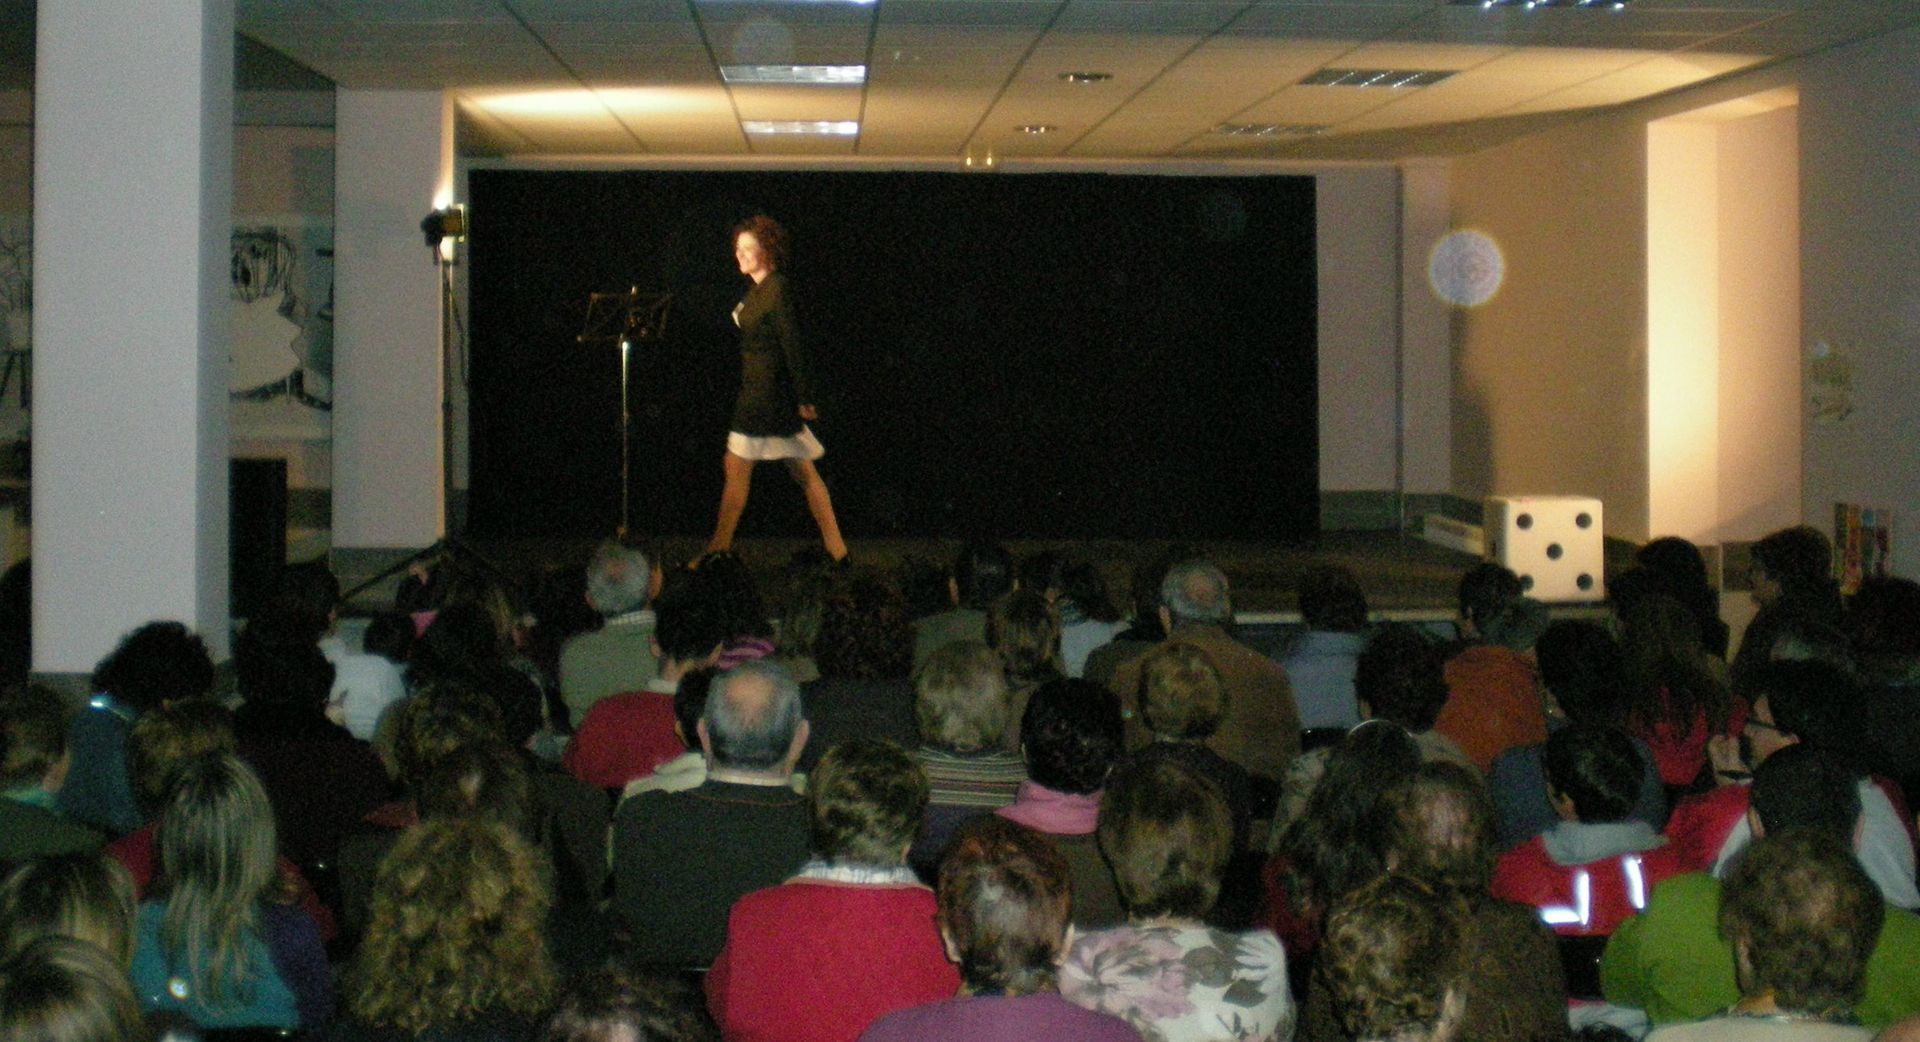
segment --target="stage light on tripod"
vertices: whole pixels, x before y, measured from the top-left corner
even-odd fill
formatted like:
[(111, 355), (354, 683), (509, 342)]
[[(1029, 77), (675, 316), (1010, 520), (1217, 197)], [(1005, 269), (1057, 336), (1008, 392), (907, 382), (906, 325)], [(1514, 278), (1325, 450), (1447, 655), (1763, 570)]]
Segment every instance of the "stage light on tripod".
[(456, 244), (465, 240), (467, 229), (464, 204), (453, 204), (429, 213), (421, 222), (420, 227), (428, 247), (438, 253), (439, 259), (451, 263), (454, 258)]

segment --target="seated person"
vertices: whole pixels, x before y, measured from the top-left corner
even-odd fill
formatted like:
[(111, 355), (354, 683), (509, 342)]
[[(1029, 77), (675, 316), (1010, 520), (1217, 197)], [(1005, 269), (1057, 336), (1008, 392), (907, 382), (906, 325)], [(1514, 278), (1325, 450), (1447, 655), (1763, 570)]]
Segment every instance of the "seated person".
[(956, 554), (947, 582), (947, 594), (951, 607), (939, 613), (920, 618), (914, 622), (913, 668), (917, 670), (934, 651), (951, 642), (962, 640), (984, 641), (986, 636), (987, 611), (997, 599), (1014, 588), (1014, 559), (1008, 551), (994, 543), (976, 540), (961, 547)]
[(973, 1042), (984, 1039), (1045, 1039), (1051, 1042), (1137, 1042), (1141, 1035), (1121, 1019), (1075, 1006), (1058, 995), (1056, 977), (1069, 931), (1070, 878), (1068, 866), (1053, 845), (1035, 831), (989, 815), (963, 824), (942, 863), (939, 874), (937, 922), (949, 958), (958, 965), (963, 984), (960, 996), (894, 1013), (880, 1019), (861, 1036), (861, 1042)]
[(56, 936), (83, 940), (105, 951), (124, 972), (132, 957), (136, 897), (125, 869), (110, 856), (96, 852), (44, 856), (22, 864), (0, 881), (0, 956), (13, 954), (41, 937)]
[[(1059, 972), (1060, 993), (1074, 1003), (1125, 1018), (1147, 1037), (1167, 1042), (1197, 1042), (1217, 1038), (1220, 1024), (1235, 1023), (1239, 1039), (1284, 1039), (1292, 1036), (1295, 1011), (1289, 991), (1287, 958), (1275, 933), (1262, 928), (1234, 934), (1207, 925), (1233, 850), (1233, 823), (1224, 795), (1209, 778), (1177, 761), (1153, 758), (1117, 769), (1102, 798), (1098, 836), (1113, 865), (1128, 919), (1122, 926), (1079, 934)], [(1219, 966), (1218, 973), (1190, 973), (1195, 965)]]
[(131, 631), (96, 668), (90, 681), (94, 696), (73, 721), (67, 740), (73, 762), (59, 795), (58, 806), (63, 814), (117, 837), (140, 826), (143, 820), (128, 775), (126, 744), (131, 727), (141, 714), (171, 702), (211, 694), (214, 680), (213, 662), (203, 641), (179, 622), (155, 621)]
[(659, 664), (653, 640), (657, 618), (648, 603), (656, 573), (643, 552), (610, 539), (595, 548), (585, 569), (585, 599), (599, 619), (599, 627), (570, 637), (561, 647), (558, 662), (559, 689), (574, 725), (578, 727), (597, 702), (617, 693), (651, 689)]
[(1546, 737), (1546, 726), (1533, 659), (1533, 646), (1549, 624), (1545, 605), (1524, 596), (1518, 576), (1498, 564), (1482, 563), (1469, 570), (1461, 579), (1458, 590), (1460, 630), (1467, 644), (1445, 663), (1445, 678), (1450, 694), (1433, 727), (1459, 745), (1479, 771), (1487, 772), (1498, 754), (1506, 749), (1542, 742)]
[(886, 739), (905, 746), (915, 742), (912, 642), (912, 626), (904, 596), (897, 586), (874, 570), (857, 568), (837, 574), (823, 597), (819, 630), (813, 645), (813, 660), (819, 676), (801, 686), (812, 736), (809, 750), (803, 752), (800, 766), (807, 770), (827, 748), (854, 737)]
[[(1717, 928), (1723, 884), (1706, 872), (1676, 876), (1654, 889), (1647, 910), (1625, 922), (1609, 941), (1601, 965), (1603, 992), (1609, 1002), (1643, 1011), (1654, 1025), (1705, 1018), (1734, 1004), (1739, 998), (1733, 950)], [(1851, 843), (1860, 823), (1860, 800), (1855, 778), (1824, 753), (1803, 744), (1774, 752), (1755, 772), (1747, 816), (1755, 837), (1788, 830), (1819, 832), (1840, 843)], [(1878, 942), (1867, 960), (1865, 992), (1853, 1011), (1862, 1025), (1880, 1026), (1920, 1013), (1920, 916), (1889, 906), (1884, 913)]]
[(1040, 685), (1027, 704), (1022, 727), (1022, 747), (1029, 780), (1021, 785), (1015, 802), (996, 814), (1048, 836), (1072, 868), (1074, 898), (1071, 918), (1080, 929), (1104, 928), (1121, 922), (1122, 910), (1111, 868), (1095, 837), (1102, 788), (1122, 749), (1123, 729), (1118, 700), (1107, 690), (1088, 681), (1062, 680)]
[(1322, 563), (1309, 566), (1300, 577), (1298, 604), (1304, 628), (1294, 636), (1280, 658), (1294, 690), (1302, 729), (1337, 728), (1344, 730), (1355, 726), (1360, 719), (1354, 684), (1358, 658), (1366, 646), (1368, 630), (1368, 604), (1353, 571), (1339, 564)]
[(929, 804), (921, 834), (916, 840), (909, 861), (928, 879), (933, 879), (945, 844), (961, 821), (1011, 804), (1028, 773), (1020, 756), (1003, 748), (1003, 740), (1009, 724), (1009, 696), (998, 656), (981, 641), (954, 641), (931, 653), (917, 674), (915, 709), (922, 744), (911, 753), (929, 777)]
[(1846, 845), (1816, 831), (1787, 830), (1755, 840), (1727, 876), (1718, 918), (1721, 931), (1733, 949), (1740, 999), (1723, 1014), (1699, 1022), (1666, 1025), (1649, 1034), (1649, 1042), (1766, 1042), (1777, 1039), (1798, 1042), (1865, 1042), (1873, 1037), (1873, 1029), (1853, 1025), (1853, 1013), (1863, 994), (1869, 954), (1874, 950), (1883, 919), (1884, 902)]
[(70, 763), (67, 746), (68, 728), (73, 715), (67, 701), (57, 692), (39, 685), (26, 685), (0, 694), (0, 867), (44, 855), (97, 850), (106, 838), (101, 833), (67, 817), (58, 810), (58, 794), (66, 779)]
[(1557, 732), (1548, 740), (1545, 759), (1548, 797), (1561, 822), (1499, 858), (1492, 881), (1493, 896), (1537, 907), (1545, 923), (1564, 936), (1610, 935), (1622, 920), (1643, 908), (1654, 885), (1683, 870), (1677, 855), (1647, 823), (1628, 818), (1640, 786), (1644, 765), (1625, 732), (1615, 728), (1574, 725)]
[(1472, 1042), (1459, 1032), (1466, 1003), (1460, 960), (1465, 915), (1457, 900), (1441, 895), (1411, 877), (1390, 874), (1381, 877), (1350, 894), (1329, 915), (1325, 938), (1315, 964), (1312, 988), (1327, 993), (1336, 1022), (1347, 1037), (1367, 1042)]
[(784, 884), (747, 894), (729, 914), (726, 943), (703, 980), (710, 1010), (728, 1042), (851, 1042), (880, 1015), (952, 996), (959, 986), (958, 974), (947, 960), (934, 924), (935, 897), (904, 862), (928, 799), (926, 776), (906, 753), (889, 742), (857, 738), (832, 747), (808, 775), (811, 860)]
[(580, 975), (567, 985), (537, 1042), (718, 1042), (694, 989), (677, 978), (631, 970), (602, 969)]
[(0, 961), (0, 1037), (23, 1040), (58, 1040), (62, 1042), (145, 1042), (153, 1037), (121, 967), (94, 945), (68, 937), (44, 937)]

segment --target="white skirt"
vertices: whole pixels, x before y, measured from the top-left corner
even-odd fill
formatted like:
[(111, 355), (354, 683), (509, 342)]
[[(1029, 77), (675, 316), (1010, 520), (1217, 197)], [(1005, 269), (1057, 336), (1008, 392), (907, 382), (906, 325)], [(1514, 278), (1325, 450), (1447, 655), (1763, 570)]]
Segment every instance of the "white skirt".
[(789, 436), (753, 436), (730, 430), (727, 441), (727, 452), (741, 458), (755, 461), (789, 459), (817, 460), (825, 454), (825, 449), (807, 426), (803, 425), (797, 434)]

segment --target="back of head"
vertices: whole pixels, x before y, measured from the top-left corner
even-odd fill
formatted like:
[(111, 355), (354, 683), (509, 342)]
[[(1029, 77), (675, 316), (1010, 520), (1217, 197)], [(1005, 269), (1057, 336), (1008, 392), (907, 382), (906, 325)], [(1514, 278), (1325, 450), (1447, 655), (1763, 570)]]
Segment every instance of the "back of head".
[(1482, 562), (1467, 570), (1460, 579), (1457, 588), (1457, 602), (1460, 615), (1477, 627), (1483, 627), (1505, 608), (1510, 600), (1523, 594), (1524, 588), (1518, 576), (1511, 570), (1491, 562)]
[(700, 573), (681, 570), (668, 575), (654, 604), (656, 619), (654, 637), (665, 659), (686, 663), (704, 660), (732, 636), (726, 615), (718, 600), (699, 577)]
[(1796, 594), (1813, 594), (1832, 585), (1832, 544), (1824, 534), (1817, 529), (1805, 525), (1786, 528), (1771, 533), (1752, 545), (1750, 552), (1755, 563), (1763, 569), (1768, 577), (1781, 585), (1784, 591)]
[(930, 654), (916, 677), (916, 717), (921, 737), (927, 744), (953, 753), (970, 754), (999, 745), (1009, 723), (1010, 702), (1005, 678), (998, 655), (980, 641), (958, 641), (947, 644)]
[(1871, 576), (1862, 579), (1856, 591), (1848, 600), (1848, 626), (1856, 654), (1867, 663), (1892, 658), (1905, 665), (1920, 657), (1920, 583), (1904, 577)]
[(556, 984), (543, 930), (551, 899), (534, 850), (512, 830), (496, 822), (452, 818), (426, 821), (408, 830), (378, 867), (366, 935), (348, 981), (347, 994), (352, 1013), (374, 1026), (416, 1034), (469, 1022), (481, 1017), (533, 1017), (545, 1012)]
[(772, 632), (757, 581), (743, 560), (730, 551), (720, 551), (707, 554), (700, 558), (695, 568), (697, 585), (718, 609), (729, 640), (746, 637), (770, 637)]
[(211, 753), (232, 753), (237, 750), (232, 711), (211, 698), (194, 698), (170, 704), (141, 717), (131, 729), (127, 748), (130, 778), (137, 803), (148, 817), (156, 815), (165, 796), (169, 775), (182, 762)]
[(1061, 625), (1054, 608), (1040, 593), (1023, 588), (1009, 593), (995, 601), (989, 610), (986, 631), (987, 642), (1000, 656), (1009, 677), (1029, 682), (1062, 673), (1060, 651)]
[(361, 640), (364, 652), (382, 657), (397, 665), (404, 666), (410, 661), (412, 650), (418, 636), (412, 617), (396, 612), (384, 612), (370, 619)]
[(1141, 659), (1137, 706), (1141, 719), (1155, 736), (1175, 740), (1197, 740), (1212, 736), (1224, 714), (1229, 696), (1217, 667), (1205, 652), (1194, 646), (1176, 641), (1161, 644), (1148, 651)]
[(938, 873), (938, 921), (958, 954), (962, 979), (974, 993), (1035, 994), (1054, 990), (1056, 966), (1064, 948), (1071, 894), (1069, 867), (1057, 849), (1039, 833), (994, 815), (980, 815), (963, 824), (948, 845)]
[(502, 823), (529, 840), (537, 835), (538, 817), (532, 779), (522, 756), (500, 742), (481, 742), (463, 746), (435, 760), (422, 779), (417, 794), (418, 811), (422, 819), (447, 818), (469, 818)]
[(456, 680), (443, 680), (424, 688), (394, 709), (393, 740), (395, 766), (401, 779), (417, 797), (426, 777), (438, 760), (463, 747), (506, 740), (499, 706), (492, 698)]
[(1323, 905), (1376, 875), (1382, 866), (1370, 837), (1374, 810), (1382, 794), (1397, 781), (1412, 774), (1421, 764), (1420, 750), (1406, 730), (1391, 722), (1375, 720), (1362, 723), (1330, 750), (1324, 772), (1300, 817), (1293, 822), (1283, 839), (1283, 848), (1290, 860), (1300, 902)]
[(1380, 795), (1373, 812), (1374, 824), (1366, 830), (1378, 846), (1380, 862), (1388, 870), (1416, 877), (1439, 890), (1459, 895), (1473, 904), (1488, 894), (1495, 855), (1493, 810), (1484, 783), (1477, 774), (1455, 763), (1440, 761), (1421, 765), (1413, 773), (1401, 778)]
[(595, 548), (586, 568), (586, 597), (589, 604), (604, 617), (610, 617), (645, 608), (651, 586), (651, 566), (644, 553), (638, 549), (625, 546), (616, 541), (605, 541)]
[(917, 834), (929, 797), (929, 781), (919, 764), (893, 743), (874, 739), (852, 739), (833, 746), (821, 758), (808, 777), (811, 850), (826, 861), (886, 867), (898, 865)]
[(684, 980), (652, 972), (623, 969), (600, 969), (577, 976), (564, 990), (541, 1035), (540, 1042), (718, 1042), (718, 1036), (704, 1013), (702, 1000)]
[(1629, 815), (1637, 799), (1644, 767), (1630, 737), (1616, 727), (1574, 724), (1550, 735), (1543, 759), (1548, 788), (1571, 800), (1578, 821), (1590, 824), (1622, 821)]
[(0, 956), (12, 955), (43, 936), (65, 937), (87, 942), (106, 952), (119, 966), (125, 967), (131, 959), (134, 937), (135, 896), (132, 879), (121, 862), (103, 852), (54, 855), (33, 859), (16, 867), (0, 885)]
[(1861, 811), (1858, 777), (1829, 754), (1801, 742), (1776, 751), (1755, 768), (1750, 794), (1750, 806), (1766, 833), (1794, 830), (1813, 831), (1850, 846)]
[(1488, 644), (1496, 645), (1520, 652), (1531, 651), (1552, 620), (1547, 607), (1541, 602), (1525, 596), (1509, 598), (1501, 608), (1479, 626), (1481, 638)]
[(1466, 915), (1457, 898), (1450, 898), (1407, 876), (1385, 875), (1353, 892), (1330, 913), (1314, 968), (1315, 986), (1328, 990), (1336, 1018), (1349, 1037), (1370, 1040), (1440, 1040), (1450, 1038), (1463, 1004), (1460, 958)]
[(1823, 1017), (1848, 1015), (1864, 992), (1866, 964), (1882, 929), (1884, 905), (1879, 891), (1860, 866), (1848, 845), (1818, 833), (1789, 830), (1757, 838), (1736, 861), (1726, 876), (1719, 915), (1721, 933), (1734, 947), (1737, 979), (1743, 996), (1771, 995), (1782, 1012)]
[(1061, 566), (1060, 577), (1061, 599), (1071, 605), (1087, 618), (1102, 622), (1117, 622), (1121, 616), (1118, 608), (1113, 604), (1106, 581), (1098, 567), (1084, 559), (1070, 558)]
[(68, 731), (73, 714), (72, 707), (62, 695), (45, 685), (27, 684), (0, 693), (0, 790), (9, 791), (40, 786), (52, 769), (66, 756)]
[(1301, 576), (1298, 592), (1298, 604), (1304, 623), (1309, 630), (1354, 633), (1365, 631), (1368, 621), (1368, 605), (1355, 574), (1348, 568), (1337, 564), (1319, 563), (1308, 567)]
[(1844, 761), (1851, 761), (1861, 736), (1852, 679), (1844, 670), (1819, 661), (1771, 661), (1754, 668), (1745, 694), (1753, 701), (1767, 700), (1775, 728)]
[(258, 921), (257, 905), (278, 883), (276, 831), (272, 807), (257, 775), (237, 757), (224, 753), (207, 755), (182, 763), (171, 776), (156, 827), (155, 840), (158, 856), (156, 891), (166, 903), (160, 930), (161, 945), (175, 963), (184, 965), (190, 988), (215, 1007), (252, 987), (258, 970), (252, 949), (244, 940)]
[(1226, 625), (1232, 621), (1233, 609), (1229, 582), (1224, 572), (1211, 562), (1200, 559), (1191, 559), (1176, 564), (1169, 568), (1161, 586), (1161, 605), (1167, 609), (1173, 625)]
[(1704, 558), (1697, 546), (1685, 539), (1673, 535), (1651, 540), (1636, 551), (1634, 560), (1637, 565), (1659, 576), (1670, 591), (1690, 605), (1700, 603), (1703, 595), (1710, 597), (1713, 593)]
[(312, 560), (288, 565), (281, 573), (278, 599), (284, 606), (292, 608), (305, 617), (318, 633), (325, 633), (340, 602), (341, 584), (324, 557)]
[(908, 605), (899, 588), (876, 572), (863, 570), (831, 585), (823, 601), (819, 632), (812, 649), (821, 676), (833, 678), (867, 679), (895, 679), (909, 676), (913, 662), (913, 633)]
[(322, 714), (328, 701), (335, 675), (334, 667), (316, 645), (308, 628), (296, 617), (272, 610), (256, 614), (236, 640), (234, 648), (234, 668), (239, 691), (247, 703), (255, 707), (266, 705), (308, 716)]
[(93, 691), (105, 693), (143, 713), (166, 702), (210, 694), (215, 676), (210, 655), (202, 640), (178, 621), (149, 622), (123, 637), (116, 649), (97, 666), (91, 680)]
[(776, 663), (756, 661), (745, 663), (718, 675), (710, 690), (703, 717), (714, 762), (719, 767), (755, 771), (769, 771), (783, 765), (803, 717), (799, 686), (788, 672)]
[(1551, 622), (1534, 647), (1542, 682), (1568, 717), (1579, 724), (1618, 725), (1625, 721), (1623, 661), (1619, 643), (1605, 626), (1593, 620), (1575, 619)]
[(1097, 830), (1101, 848), (1111, 863), (1119, 894), (1134, 917), (1171, 916), (1198, 920), (1211, 911), (1218, 896), (1221, 879), (1233, 851), (1234, 823), (1225, 798), (1217, 784), (1174, 760), (1154, 758), (1126, 764), (1114, 773), (1102, 796)]
[(144, 1042), (152, 1037), (124, 969), (96, 946), (69, 938), (46, 936), (0, 962), (0, 1037), (31, 1042)]
[(1107, 688), (1084, 680), (1066, 679), (1043, 683), (1031, 695), (1021, 723), (1021, 741), (1029, 777), (1039, 785), (1064, 793), (1088, 794), (1099, 790), (1123, 749), (1124, 727), (1118, 700)]
[(998, 544), (986, 541), (973, 541), (964, 545), (957, 553), (953, 563), (952, 574), (961, 607), (984, 611), (997, 599), (1012, 589), (1014, 584), (1014, 562), (1011, 554)]
[(1444, 676), (1444, 656), (1442, 650), (1410, 626), (1395, 624), (1380, 627), (1357, 660), (1355, 680), (1356, 697), (1366, 702), (1375, 717), (1394, 722), (1415, 733), (1431, 729), (1450, 695)]
[(1041, 595), (1050, 601), (1061, 593), (1062, 583), (1062, 572), (1067, 558), (1058, 550), (1047, 549), (1032, 553), (1019, 561), (1016, 569), (1018, 587)]

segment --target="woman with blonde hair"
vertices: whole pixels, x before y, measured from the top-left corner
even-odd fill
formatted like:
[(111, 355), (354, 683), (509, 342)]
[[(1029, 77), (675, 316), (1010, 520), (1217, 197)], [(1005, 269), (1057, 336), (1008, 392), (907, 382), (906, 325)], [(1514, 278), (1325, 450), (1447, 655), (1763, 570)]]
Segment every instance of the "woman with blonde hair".
[(17, 953), (39, 938), (51, 936), (68, 937), (91, 943), (106, 953), (119, 967), (126, 968), (132, 956), (135, 891), (128, 871), (116, 860), (102, 853), (76, 853), (38, 858), (18, 866), (0, 884), (0, 957)]
[(412, 1040), (431, 1036), (435, 1041), (531, 1039), (555, 995), (557, 978), (542, 929), (552, 900), (536, 852), (504, 824), (474, 819), (433, 819), (409, 829), (378, 868), (368, 930), (346, 984), (349, 1016), (332, 1036), (335, 1040)]
[(0, 961), (0, 1038), (38, 1042), (146, 1042), (151, 1036), (121, 965), (95, 945), (68, 937), (43, 936)]
[(328, 964), (313, 919), (297, 905), (276, 864), (276, 833), (272, 808), (260, 780), (244, 762), (230, 754), (215, 754), (184, 762), (172, 775), (158, 821), (159, 872), (152, 898), (139, 905), (131, 978), (144, 1008), (181, 1014), (203, 1028), (256, 1027), (313, 1030), (331, 1018), (334, 998)]

